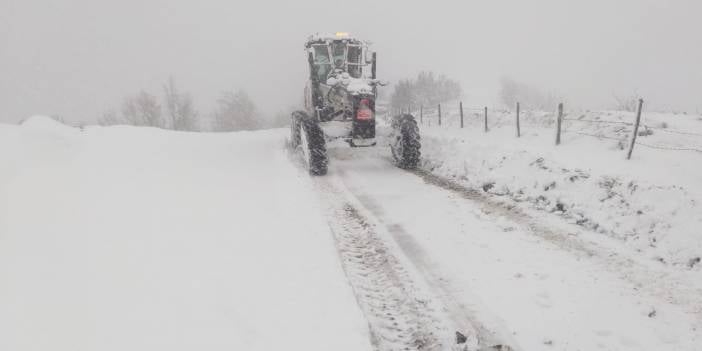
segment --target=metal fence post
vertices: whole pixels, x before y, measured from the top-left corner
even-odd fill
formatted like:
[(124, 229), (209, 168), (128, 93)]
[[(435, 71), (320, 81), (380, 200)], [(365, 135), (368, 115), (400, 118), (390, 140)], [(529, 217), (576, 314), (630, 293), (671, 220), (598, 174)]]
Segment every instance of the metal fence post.
[(518, 101), (516, 104), (516, 125), (517, 137), (520, 137), (520, 104)]
[(561, 131), (563, 115), (563, 103), (559, 103), (558, 107), (557, 126), (556, 141), (556, 145), (560, 145), (561, 141)]
[(463, 107), (462, 102), (463, 101), (459, 102), (460, 114), (460, 128), (464, 128), (464, 120)]
[(630, 146), (627, 157), (627, 160), (630, 160), (636, 140), (640, 123), (641, 116), (642, 110), (643, 99), (639, 99), (637, 113), (635, 124), (632, 137)]
[(484, 110), (484, 130), (487, 134), (488, 130), (488, 107), (485, 107)]

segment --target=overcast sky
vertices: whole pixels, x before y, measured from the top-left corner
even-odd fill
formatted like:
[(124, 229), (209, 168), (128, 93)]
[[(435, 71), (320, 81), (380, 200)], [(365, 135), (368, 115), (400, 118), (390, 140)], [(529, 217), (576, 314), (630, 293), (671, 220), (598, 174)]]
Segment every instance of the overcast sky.
[(303, 0), (294, 1), (188, 0), (65, 0), (61, 1), (0, 0), (0, 121), (15, 122), (33, 114), (57, 114), (74, 121), (95, 121), (105, 110), (118, 108), (123, 97), (143, 89), (160, 94), (162, 84), (172, 75), (180, 87), (193, 93), (198, 109), (208, 114), (222, 89), (247, 89), (263, 113), (274, 113), (300, 102), (307, 66), (302, 44), (310, 33), (344, 31), (373, 42), (379, 59), (379, 77), (392, 81), (429, 69), (462, 81), (468, 105), (494, 105), (497, 101), (496, 94), (501, 76), (561, 94), (571, 106), (602, 108), (612, 104), (613, 94), (626, 95), (635, 91), (645, 97), (650, 108), (702, 111), (702, 0), (628, 0), (400, 1), (372, 0), (337, 1)]

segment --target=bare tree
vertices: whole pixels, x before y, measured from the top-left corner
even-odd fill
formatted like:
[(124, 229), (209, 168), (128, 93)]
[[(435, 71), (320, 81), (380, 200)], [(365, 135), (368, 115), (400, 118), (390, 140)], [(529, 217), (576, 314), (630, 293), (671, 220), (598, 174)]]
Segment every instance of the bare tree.
[(175, 84), (172, 76), (164, 86), (165, 110), (167, 117), (170, 121), (170, 127), (175, 130), (190, 131), (194, 131), (198, 129), (197, 123), (198, 115), (193, 105), (191, 94), (179, 92)]
[(397, 83), (391, 97), (391, 104), (394, 108), (403, 109), (412, 106), (422, 105), (427, 106), (434, 106), (440, 103), (458, 99), (462, 93), (462, 89), (460, 85), (457, 81), (450, 79), (444, 75), (437, 76), (432, 72), (423, 71), (419, 73), (416, 79), (412, 79), (402, 80)]
[(502, 77), (500, 84), (499, 97), (502, 103), (507, 107), (514, 107), (518, 101), (522, 106), (534, 109), (550, 109), (557, 105), (562, 99), (557, 94), (551, 93), (544, 93), (535, 88), (522, 83), (518, 82), (506, 77)]
[(406, 79), (408, 80), (401, 80), (395, 85), (394, 90), (391, 96), (391, 104), (394, 108), (401, 109), (405, 108), (410, 105), (416, 102), (414, 86), (412, 80)]
[(638, 101), (641, 97), (636, 91), (631, 94), (626, 96), (619, 96), (613, 93), (613, 97), (615, 101), (614, 109), (617, 110), (622, 111), (635, 112), (637, 109)]
[(125, 123), (126, 124), (138, 126), (149, 126), (153, 127), (166, 128), (166, 124), (162, 116), (161, 106), (158, 102), (156, 97), (143, 91), (135, 96), (125, 98), (122, 107), (122, 116)]
[(108, 110), (110, 111), (104, 112), (102, 116), (98, 121), (99, 124), (105, 126), (124, 124), (124, 122), (122, 118), (113, 110)]
[(437, 104), (441, 102), (445, 102), (459, 99), (463, 93), (461, 85), (457, 81), (450, 79), (444, 75), (440, 75), (437, 80), (435, 84), (437, 95), (436, 93), (434, 104)]
[(503, 77), (500, 81), (500, 86), (498, 94), (500, 100), (503, 105), (508, 107), (514, 106), (519, 99), (518, 96), (518, 88), (515, 82), (508, 78)]
[(66, 125), (70, 125), (66, 121), (62, 116), (57, 114), (54, 114), (50, 116), (52, 119), (60, 123)]
[(262, 127), (255, 104), (253, 102), (245, 91), (240, 90), (235, 92), (231, 91), (224, 92), (221, 97), (217, 100), (217, 108), (214, 114), (214, 121), (213, 130), (218, 131), (227, 131), (250, 130), (258, 129)]

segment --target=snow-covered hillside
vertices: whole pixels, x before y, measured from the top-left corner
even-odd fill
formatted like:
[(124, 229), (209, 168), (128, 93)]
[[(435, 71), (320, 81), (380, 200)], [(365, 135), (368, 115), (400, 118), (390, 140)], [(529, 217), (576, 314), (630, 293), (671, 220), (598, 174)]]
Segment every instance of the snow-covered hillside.
[(151, 128), (113, 127), (70, 128), (42, 117), (30, 119), (20, 126), (0, 124), (0, 350), (265, 350), (284, 349), (327, 350), (369, 350), (367, 327), (346, 282), (306, 174), (294, 168), (283, 152), (282, 131), (212, 135), (169, 132)]
[(484, 132), (483, 111), (471, 111), (465, 115), (465, 129), (458, 129), (458, 114), (453, 111), (444, 117), (443, 125), (439, 127), (435, 116), (428, 117), (422, 127), (424, 169), (528, 208), (537, 209), (583, 227), (591, 231), (622, 240), (631, 248), (660, 263), (686, 269), (699, 270), (702, 251), (702, 117), (696, 115), (645, 113), (631, 161), (626, 159), (635, 113), (611, 111), (597, 112), (570, 112), (565, 115), (561, 146), (555, 146), (555, 113), (521, 111), (521, 138), (516, 138), (514, 113), (505, 111), (489, 112), (489, 133)]

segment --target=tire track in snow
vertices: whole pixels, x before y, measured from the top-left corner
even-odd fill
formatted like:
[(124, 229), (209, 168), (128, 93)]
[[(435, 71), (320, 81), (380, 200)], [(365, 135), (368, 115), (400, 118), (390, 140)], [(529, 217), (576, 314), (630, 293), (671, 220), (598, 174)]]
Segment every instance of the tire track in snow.
[[(324, 202), (328, 207), (329, 224), (343, 267), (358, 303), (368, 321), (373, 344), (376, 350), (500, 350), (507, 351), (512, 349), (496, 342), (499, 338), (479, 322), (453, 297), (448, 285), (429, 268), (431, 264), (418, 244), (399, 226), (393, 225), (387, 226), (370, 212), (363, 200), (355, 197), (343, 184), (343, 179), (331, 177), (315, 179), (319, 192), (324, 195)], [(468, 338), (461, 344), (456, 344), (457, 330)]]
[[(414, 238), (402, 225), (394, 223), (387, 223), (383, 218), (383, 211), (373, 198), (348, 188), (349, 196), (357, 200), (361, 207), (371, 214), (374, 220), (381, 228), (385, 228), (388, 236), (407, 259), (406, 265), (411, 266), (419, 275), (422, 281), (426, 283), (427, 288), (440, 306), (446, 323), (451, 326), (451, 330), (460, 332), (470, 338), (471, 350), (486, 351), (490, 350), (513, 351), (516, 344), (507, 331), (496, 319), (484, 314), (479, 318), (476, 312), (458, 300), (461, 300), (455, 295), (457, 291), (449, 280), (445, 279), (429, 255)], [(346, 176), (344, 171), (337, 171), (343, 183)], [(481, 318), (490, 318), (490, 323), (486, 324)], [(468, 293), (464, 290), (460, 290), (463, 295)]]
[(377, 233), (376, 226), (363, 216), (355, 206), (348, 201), (341, 192), (323, 179), (318, 179), (318, 186), (328, 208), (329, 224), (344, 271), (353, 290), (358, 303), (368, 322), (373, 346), (378, 351), (405, 350), (450, 350), (449, 340), (450, 330), (437, 315), (439, 307), (415, 283), (410, 274)]
[(406, 232), (401, 225), (391, 224), (388, 229), (400, 247), (411, 259), (412, 263), (420, 273), (430, 287), (433, 293), (440, 301), (446, 313), (456, 330), (469, 334), (474, 338), (479, 350), (501, 350), (506, 351), (513, 350), (504, 344), (514, 344), (513, 340), (506, 342), (505, 338), (506, 332), (502, 331), (500, 335), (488, 327), (480, 319), (476, 317), (476, 313), (461, 302), (454, 296), (456, 290), (452, 288), (451, 283), (440, 275), (431, 259), (412, 236)]
[[(330, 175), (312, 179), (324, 204), (328, 205), (326, 215), (343, 268), (358, 304), (368, 322), (372, 346), (379, 351), (410, 350), (491, 351), (515, 351), (503, 343), (497, 343), (498, 337), (481, 323), (454, 298), (447, 283), (428, 268), (429, 261), (410, 256), (413, 250), (416, 255), (424, 255), (417, 243), (412, 244), (412, 239), (401, 227), (394, 225), (385, 226), (375, 215), (383, 214), (374, 212), (364, 207), (373, 204), (356, 197), (343, 183), (343, 171), (335, 169), (339, 176)], [(407, 256), (403, 262), (389, 250), (388, 246), (377, 231), (379, 225), (386, 239), (393, 241), (395, 251), (401, 251)], [(422, 272), (413, 274), (429, 286), (422, 289), (417, 286), (406, 266), (412, 266)], [(288, 149), (288, 157), (303, 171), (305, 167), (298, 154)], [(458, 330), (464, 339), (458, 344)], [(365, 217), (358, 209), (365, 210)], [(349, 157), (342, 153), (339, 158)], [(432, 296), (424, 291), (432, 291)]]

